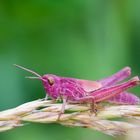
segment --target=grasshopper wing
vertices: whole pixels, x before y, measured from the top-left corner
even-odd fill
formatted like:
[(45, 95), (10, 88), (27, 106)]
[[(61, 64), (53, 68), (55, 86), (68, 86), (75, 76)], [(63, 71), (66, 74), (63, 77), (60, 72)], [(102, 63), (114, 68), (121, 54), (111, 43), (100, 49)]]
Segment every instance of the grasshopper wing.
[(94, 91), (101, 88), (102, 87), (101, 83), (94, 81), (86, 80), (76, 79), (76, 80), (82, 87), (86, 92), (89, 92)]

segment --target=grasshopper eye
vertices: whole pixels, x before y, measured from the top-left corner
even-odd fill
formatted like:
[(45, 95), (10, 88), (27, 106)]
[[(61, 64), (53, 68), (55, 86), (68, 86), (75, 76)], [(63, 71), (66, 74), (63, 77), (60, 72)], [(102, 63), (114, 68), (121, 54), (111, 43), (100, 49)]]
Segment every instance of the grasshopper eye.
[(47, 78), (49, 85), (53, 86), (52, 85), (54, 84), (54, 80), (50, 77)]

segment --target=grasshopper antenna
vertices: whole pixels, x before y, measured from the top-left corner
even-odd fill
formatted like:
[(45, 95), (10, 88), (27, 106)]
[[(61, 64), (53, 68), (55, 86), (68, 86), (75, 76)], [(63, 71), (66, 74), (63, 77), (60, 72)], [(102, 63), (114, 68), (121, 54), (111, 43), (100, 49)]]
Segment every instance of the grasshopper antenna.
[[(35, 72), (29, 69), (28, 69), (16, 64), (12, 64), (15, 66), (19, 68), (29, 72), (35, 75), (36, 77), (37, 75), (36, 79), (39, 78), (37, 79), (42, 79), (42, 76)], [(31, 78), (30, 76), (29, 78)]]
[(41, 79), (39, 77), (27, 76), (25, 76), (25, 78), (30, 79)]

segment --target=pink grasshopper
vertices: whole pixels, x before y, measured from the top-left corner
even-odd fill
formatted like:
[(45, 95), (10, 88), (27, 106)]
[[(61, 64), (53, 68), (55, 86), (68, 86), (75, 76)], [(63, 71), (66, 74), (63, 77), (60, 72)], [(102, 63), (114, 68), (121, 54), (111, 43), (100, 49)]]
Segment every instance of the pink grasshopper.
[(60, 118), (60, 115), (64, 113), (66, 103), (69, 102), (75, 102), (79, 103), (84, 102), (91, 103), (93, 111), (96, 112), (96, 104), (100, 102), (106, 101), (115, 103), (120, 104), (135, 104), (139, 103), (139, 98), (131, 93), (127, 93), (126, 90), (130, 88), (139, 84), (139, 79), (137, 76), (133, 78), (126, 82), (120, 84), (116, 84), (129, 76), (130, 76), (131, 72), (130, 68), (128, 67), (123, 68), (123, 69), (111, 76), (100, 80), (94, 81), (84, 80), (72, 78), (62, 77), (50, 74), (46, 74), (42, 76), (37, 73), (33, 71), (23, 67), (15, 64), (16, 67), (20, 68), (29, 72), (35, 75), (37, 77), (27, 77), (33, 79), (38, 79), (42, 81), (46, 93), (46, 99), (45, 97), (46, 101), (49, 95), (53, 100), (61, 99), (63, 102), (62, 106), (61, 111), (58, 118)]

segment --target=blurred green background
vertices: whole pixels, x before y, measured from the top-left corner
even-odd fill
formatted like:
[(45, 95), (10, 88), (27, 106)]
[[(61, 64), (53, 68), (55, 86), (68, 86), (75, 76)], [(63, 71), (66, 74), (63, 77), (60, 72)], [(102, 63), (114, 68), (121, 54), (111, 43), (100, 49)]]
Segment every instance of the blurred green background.
[[(18, 69), (11, 65), (15, 63), (32, 69), (41, 74), (50, 73), (63, 76), (95, 80), (109, 75), (115, 72), (125, 66), (130, 66), (132, 69), (133, 75), (140, 75), (140, 5), (140, 0), (72, 0), (68, 1), (64, 0), (42, 0), (38, 1), (34, 0), (26, 0), (22, 1), (14, 0), (1, 0), (0, 3), (0, 110), (4, 110), (10, 108), (15, 107), (23, 103), (45, 97), (45, 93), (42, 85), (40, 81), (34, 81), (23, 78), (28, 73)], [(37, 140), (39, 139), (44, 140), (78, 140), (76, 139), (85, 140), (85, 139), (92, 140), (96, 140), (104, 138), (104, 140), (118, 139), (118, 137), (114, 138), (92, 130), (79, 128), (67, 128), (59, 125), (51, 124), (32, 124), (6, 132), (0, 134), (0, 140), (26, 140), (24, 139)], [(140, 87), (130, 90), (140, 96)]]

